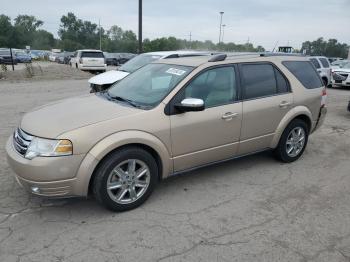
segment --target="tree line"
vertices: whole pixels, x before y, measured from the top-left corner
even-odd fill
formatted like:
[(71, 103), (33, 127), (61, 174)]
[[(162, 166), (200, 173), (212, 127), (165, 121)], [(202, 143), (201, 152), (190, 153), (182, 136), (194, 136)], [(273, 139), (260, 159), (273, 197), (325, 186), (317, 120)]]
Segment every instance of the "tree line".
[[(73, 13), (69, 12), (61, 17), (58, 33), (59, 39), (55, 38), (53, 34), (41, 28), (44, 22), (31, 15), (19, 15), (15, 18), (13, 24), (10, 17), (3, 14), (0, 17), (0, 47), (24, 48), (30, 45), (32, 49), (45, 50), (49, 50), (53, 48), (58, 48), (67, 51), (73, 51), (86, 48), (99, 49), (101, 40), (101, 46), (103, 51), (112, 52), (124, 52), (137, 53), (138, 43), (136, 34), (130, 30), (124, 30), (117, 25), (113, 25), (108, 31), (94, 23), (80, 19)], [(202, 50), (248, 52), (264, 52), (265, 48), (261, 46), (255, 46), (251, 43), (240, 44), (236, 44), (232, 42), (216, 44), (209, 40), (203, 41), (191, 41), (184, 39), (180, 39), (173, 37), (164, 37), (151, 40), (147, 38), (143, 40), (143, 52), (187, 49)], [(326, 42), (322, 37), (314, 41), (307, 41), (303, 43), (301, 51), (305, 50), (306, 53), (312, 55), (321, 55), (346, 58), (349, 46), (344, 43), (340, 43), (335, 39), (330, 39)]]

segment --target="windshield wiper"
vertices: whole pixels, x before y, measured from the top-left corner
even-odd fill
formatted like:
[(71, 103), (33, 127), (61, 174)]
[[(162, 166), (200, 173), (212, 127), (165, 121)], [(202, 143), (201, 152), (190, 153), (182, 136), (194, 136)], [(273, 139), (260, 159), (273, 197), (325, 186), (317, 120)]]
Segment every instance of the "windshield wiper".
[(118, 71), (126, 72), (128, 73), (130, 72), (122, 69), (118, 69)]
[(121, 101), (121, 102), (125, 102), (132, 106), (136, 108), (141, 108), (141, 106), (137, 104), (133, 101), (119, 96), (111, 96), (107, 91), (107, 95), (108, 95), (110, 99)]

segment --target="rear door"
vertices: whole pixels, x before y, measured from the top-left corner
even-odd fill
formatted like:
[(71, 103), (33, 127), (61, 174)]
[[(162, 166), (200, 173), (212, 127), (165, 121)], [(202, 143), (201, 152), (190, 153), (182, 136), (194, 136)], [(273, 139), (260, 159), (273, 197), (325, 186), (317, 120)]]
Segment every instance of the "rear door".
[(239, 65), (243, 99), (243, 112), (242, 125), (239, 149), (239, 154), (244, 154), (268, 148), (271, 142), (278, 125), (287, 112), (288, 112), (293, 104), (293, 96), (290, 89), (289, 83), (284, 75), (272, 64), (266, 62), (261, 63), (244, 63)]
[(105, 60), (104, 56), (102, 52), (84, 51), (81, 54), (82, 64), (84, 64), (84, 66), (97, 67), (101, 66), (100, 67), (104, 66), (105, 62)]

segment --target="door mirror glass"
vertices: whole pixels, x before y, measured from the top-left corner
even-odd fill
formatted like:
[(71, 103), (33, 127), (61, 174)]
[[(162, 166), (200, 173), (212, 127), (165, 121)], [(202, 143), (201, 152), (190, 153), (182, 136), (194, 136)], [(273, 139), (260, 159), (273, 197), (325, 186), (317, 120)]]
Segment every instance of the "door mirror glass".
[(204, 102), (202, 99), (192, 98), (185, 98), (185, 99), (181, 101), (181, 103), (175, 105), (176, 108), (182, 112), (198, 111), (202, 111), (205, 109)]

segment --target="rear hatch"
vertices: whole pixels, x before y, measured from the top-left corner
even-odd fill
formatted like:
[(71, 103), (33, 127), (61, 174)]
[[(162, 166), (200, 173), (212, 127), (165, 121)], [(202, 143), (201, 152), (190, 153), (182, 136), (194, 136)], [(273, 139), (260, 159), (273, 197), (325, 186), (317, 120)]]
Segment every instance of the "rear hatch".
[(104, 66), (105, 62), (105, 60), (103, 52), (85, 51), (84, 50), (81, 54), (81, 61), (80, 63), (84, 65), (82, 66), (96, 67), (100, 67)]

